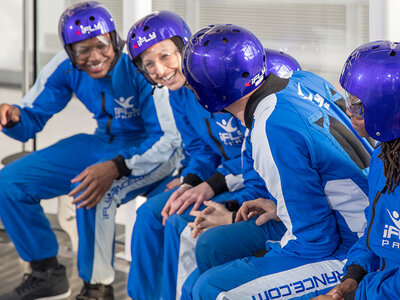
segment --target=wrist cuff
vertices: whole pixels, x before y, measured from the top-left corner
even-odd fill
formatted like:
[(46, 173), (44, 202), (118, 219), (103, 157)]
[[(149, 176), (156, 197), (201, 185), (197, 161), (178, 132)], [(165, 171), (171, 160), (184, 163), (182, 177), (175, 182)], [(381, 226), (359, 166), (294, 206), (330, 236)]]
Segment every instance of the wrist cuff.
[(18, 124), (18, 122), (10, 121), (8, 121), (6, 125), (3, 126), (3, 128), (8, 129), (13, 127)]
[(123, 177), (124, 176), (128, 176), (131, 174), (131, 170), (126, 166), (124, 157), (121, 155), (119, 155), (113, 159), (112, 160), (115, 164), (118, 170), (119, 174), (119, 176), (115, 179), (119, 179)]
[(341, 282), (342, 282), (348, 278), (354, 279), (357, 283), (360, 283), (364, 277), (368, 272), (362, 267), (360, 265), (352, 264), (347, 267), (347, 271), (345, 276), (342, 278)]
[(192, 187), (196, 186), (204, 181), (201, 178), (194, 174), (188, 174), (184, 177), (183, 182), (184, 183), (186, 183), (192, 186)]
[(220, 194), (226, 191), (228, 191), (228, 188), (225, 179), (224, 175), (218, 172), (216, 172), (216, 173), (207, 179), (206, 182), (209, 184), (213, 191), (215, 196)]

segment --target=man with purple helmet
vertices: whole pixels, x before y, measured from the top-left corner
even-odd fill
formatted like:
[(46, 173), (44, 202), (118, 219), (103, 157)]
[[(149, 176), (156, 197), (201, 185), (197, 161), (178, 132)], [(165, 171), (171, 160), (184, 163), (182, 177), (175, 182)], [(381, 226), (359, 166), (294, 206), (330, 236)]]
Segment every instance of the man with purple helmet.
[[(345, 262), (347, 250), (355, 243), (366, 226), (363, 211), (367, 204), (367, 184), (364, 169), (368, 167), (371, 145), (356, 135), (347, 116), (332, 101), (338, 94), (329, 83), (316, 75), (305, 71), (294, 72), (289, 79), (279, 78), (273, 74), (266, 75), (267, 57), (259, 40), (249, 31), (239, 26), (229, 25), (212, 25), (193, 35), (184, 49), (183, 62), (184, 73), (202, 106), (211, 112), (228, 111), (237, 117), (250, 130), (251, 154), (254, 161), (254, 168), (263, 179), (269, 196), (277, 205), (277, 214), (288, 230), (279, 242), (266, 241), (267, 254), (263, 257), (249, 257), (209, 269), (200, 276), (188, 296), (197, 299), (266, 299), (274, 298), (287, 299), (306, 295), (311, 296), (328, 289), (340, 281), (342, 267)], [(265, 213), (263, 202), (250, 201), (238, 211), (236, 221)]]
[(41, 200), (67, 194), (76, 198), (71, 202), (77, 205), (77, 222), (79, 238), (78, 259), (79, 276), (83, 279), (84, 285), (78, 299), (96, 299), (109, 300), (114, 299), (112, 284), (114, 277), (113, 264), (116, 208), (140, 194), (147, 193), (173, 171), (181, 155), (181, 140), (177, 132), (167, 94), (153, 89), (130, 61), (128, 55), (122, 53), (124, 42), (119, 39), (113, 18), (106, 8), (95, 1), (78, 4), (67, 9), (62, 15), (59, 22), (59, 34), (66, 51), (59, 52), (44, 68), (34, 86), (24, 98), (22, 106), (0, 105), (0, 128), (7, 135), (21, 141), (26, 141), (40, 131), (50, 118), (65, 107), (74, 94), (93, 115), (99, 125), (94, 134), (79, 134), (62, 140), (49, 147), (30, 154), (3, 168), (0, 172), (0, 217), (21, 258), (29, 262), (33, 271), (6, 299), (63, 299), (70, 294), (65, 268), (57, 262), (58, 243), (40, 205)]
[(341, 283), (326, 295), (317, 297), (317, 299), (398, 299), (400, 294), (400, 286), (399, 282), (400, 270), (399, 240), (400, 224), (399, 210), (400, 200), (399, 187), (400, 161), (399, 157), (400, 133), (400, 44), (384, 40), (366, 43), (353, 51), (345, 63), (339, 82), (346, 92), (347, 110), (352, 119), (354, 126), (360, 134), (368, 135), (380, 142), (372, 155), (368, 180), (369, 188), (369, 207), (365, 210), (368, 223), (365, 233), (350, 250), (345, 268), (345, 275)]

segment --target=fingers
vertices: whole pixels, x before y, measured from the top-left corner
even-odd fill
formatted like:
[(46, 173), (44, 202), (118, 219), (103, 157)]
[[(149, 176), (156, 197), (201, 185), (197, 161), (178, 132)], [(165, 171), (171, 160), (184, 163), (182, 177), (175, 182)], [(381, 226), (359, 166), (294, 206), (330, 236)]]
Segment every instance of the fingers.
[(194, 205), (192, 210), (198, 210), (202, 204), (204, 202), (201, 200), (197, 200)]
[[(178, 210), (175, 210), (173, 213), (175, 213), (175, 211), (176, 211), (177, 214), (180, 215), (193, 203), (190, 201), (187, 201), (183, 202), (183, 203)], [(199, 205), (197, 208), (198, 208), (201, 206)]]
[[(88, 183), (87, 183), (84, 181), (83, 180), (80, 184), (67, 194), (69, 195), (67, 196), (74, 197), (77, 195), (81, 192), (88, 187)], [(80, 202), (78, 200), (77, 202), (75, 198), (74, 201), (72, 203)]]
[(168, 200), (161, 213), (161, 214), (163, 218), (162, 222), (163, 224), (164, 227), (165, 225), (166, 219), (168, 218), (169, 214), (170, 206), (171, 204), (169, 200)]
[(276, 215), (272, 212), (266, 212), (268, 213), (261, 214), (256, 220), (256, 225), (260, 226), (264, 224), (268, 221), (274, 218), (275, 216)]
[(249, 213), (247, 205), (246, 206), (244, 202), (243, 204), (239, 210), (238, 211), (236, 217), (235, 222), (238, 222), (244, 220), (244, 221), (248, 221), (248, 215)]
[(84, 180), (88, 174), (88, 172), (86, 168), (84, 171), (79, 174), (71, 180), (71, 183), (76, 183)]

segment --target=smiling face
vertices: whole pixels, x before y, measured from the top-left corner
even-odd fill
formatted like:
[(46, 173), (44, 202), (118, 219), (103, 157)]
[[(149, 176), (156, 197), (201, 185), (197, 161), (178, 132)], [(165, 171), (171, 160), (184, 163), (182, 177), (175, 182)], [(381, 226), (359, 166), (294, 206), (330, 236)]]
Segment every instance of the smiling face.
[(115, 52), (113, 47), (111, 44), (110, 34), (109, 33), (101, 35), (83, 41), (72, 44), (72, 49), (75, 56), (76, 62), (77, 67), (82, 70), (86, 72), (91, 78), (98, 79), (104, 77), (108, 72), (113, 61), (115, 56)]
[(180, 88), (185, 84), (186, 80), (182, 72), (182, 62), (181, 55), (177, 47), (173, 41), (169, 39), (167, 39), (156, 44), (149, 48), (140, 55), (143, 70), (148, 73), (152, 80), (159, 84), (166, 86), (171, 90), (176, 90)]

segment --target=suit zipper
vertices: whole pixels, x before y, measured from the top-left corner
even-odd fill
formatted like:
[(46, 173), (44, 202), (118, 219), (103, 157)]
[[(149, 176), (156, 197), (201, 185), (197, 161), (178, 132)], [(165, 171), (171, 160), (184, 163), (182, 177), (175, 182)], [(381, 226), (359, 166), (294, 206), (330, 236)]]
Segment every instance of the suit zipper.
[(378, 192), (375, 197), (373, 203), (371, 218), (371, 219), (367, 233), (366, 242), (367, 248), (371, 251), (372, 251), (369, 245), (369, 241), (371, 229), (374, 221), (376, 210), (376, 206), (383, 192), (384, 194), (386, 190), (386, 186), (381, 190), (383, 191)]
[(114, 137), (115, 136), (111, 135), (111, 130), (110, 130), (113, 118), (111, 114), (106, 111), (105, 106), (105, 96), (104, 92), (101, 92), (102, 102), (102, 109), (104, 113), (108, 116), (108, 120), (106, 130), (107, 134), (110, 136), (109, 143), (111, 143), (113, 141)]
[(208, 119), (205, 119), (206, 124), (208, 132), (211, 138), (216, 144), (218, 148), (221, 153), (221, 155), (226, 159), (224, 160), (229, 160), (229, 158), (226, 153), (223, 146), (222, 145), (219, 140), (214, 137), (212, 133), (211, 127)]

